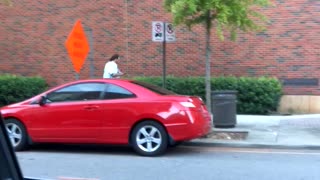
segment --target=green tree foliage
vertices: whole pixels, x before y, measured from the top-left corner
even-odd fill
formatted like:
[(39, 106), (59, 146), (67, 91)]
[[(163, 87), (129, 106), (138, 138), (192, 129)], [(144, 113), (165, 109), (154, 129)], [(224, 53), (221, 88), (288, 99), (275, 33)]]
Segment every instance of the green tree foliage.
[(12, 4), (11, 0), (0, 0), (0, 5), (3, 4), (9, 6), (13, 5)]
[(270, 5), (270, 2), (267, 0), (165, 0), (165, 6), (166, 10), (172, 13), (174, 22), (176, 25), (183, 24), (190, 28), (194, 25), (199, 24), (204, 24), (206, 28), (210, 30), (215, 24), (218, 36), (223, 40), (224, 36), (223, 32), (226, 30), (230, 31), (232, 40), (236, 40), (236, 34), (237, 30), (241, 30), (245, 32), (252, 31), (258, 31), (263, 30), (263, 25), (256, 23), (260, 21), (266, 22), (267, 20), (265, 16), (257, 11), (261, 7), (266, 7)]
[(175, 25), (186, 25), (190, 30), (194, 24), (203, 24), (206, 30), (206, 76), (205, 80), (206, 84), (206, 98), (208, 99), (207, 104), (208, 108), (211, 108), (210, 96), (211, 88), (210, 82), (211, 72), (210, 67), (211, 51), (210, 42), (211, 36), (210, 32), (213, 26), (215, 27), (218, 37), (223, 40), (226, 31), (231, 33), (231, 39), (235, 41), (237, 32), (239, 30), (246, 32), (251, 31), (259, 31), (263, 29), (263, 24), (259, 22), (266, 22), (266, 17), (257, 11), (270, 5), (269, 0), (164, 0), (164, 6), (167, 11), (171, 13), (173, 17), (173, 21)]

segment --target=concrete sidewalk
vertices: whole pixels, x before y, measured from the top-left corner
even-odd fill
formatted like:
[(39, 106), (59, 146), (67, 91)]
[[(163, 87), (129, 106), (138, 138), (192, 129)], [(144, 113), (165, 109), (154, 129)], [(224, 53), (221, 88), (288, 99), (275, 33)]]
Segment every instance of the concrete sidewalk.
[(213, 132), (246, 132), (248, 133), (247, 137), (243, 140), (225, 140), (209, 138), (202, 138), (193, 140), (185, 143), (185, 145), (219, 146), (250, 147), (277, 148), (293, 148), (316, 149), (320, 149), (320, 114), (313, 114), (311, 115), (302, 115), (280, 116), (266, 116), (244, 115), (237, 115), (237, 125), (233, 128), (213, 128)]

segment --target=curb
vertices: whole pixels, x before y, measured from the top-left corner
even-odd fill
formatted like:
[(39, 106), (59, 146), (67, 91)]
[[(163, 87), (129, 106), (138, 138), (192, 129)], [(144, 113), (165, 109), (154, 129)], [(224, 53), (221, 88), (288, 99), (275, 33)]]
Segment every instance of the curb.
[(185, 142), (180, 145), (185, 146), (189, 146), (208, 147), (225, 147), (244, 148), (251, 148), (270, 149), (284, 149), (311, 150), (320, 150), (320, 144), (318, 145), (289, 145), (269, 144), (261, 144), (255, 143), (235, 142), (229, 142), (225, 143), (219, 142), (202, 142), (198, 141), (194, 142), (190, 141), (192, 142)]

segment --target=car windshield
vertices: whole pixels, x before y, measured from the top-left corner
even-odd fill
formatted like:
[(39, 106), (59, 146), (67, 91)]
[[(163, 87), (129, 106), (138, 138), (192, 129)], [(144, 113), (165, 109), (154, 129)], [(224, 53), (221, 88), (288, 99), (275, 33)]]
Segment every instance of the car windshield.
[(161, 95), (175, 95), (177, 94), (173, 92), (164, 88), (158, 86), (143, 82), (137, 81), (130, 81), (133, 83), (141, 86), (149, 90)]

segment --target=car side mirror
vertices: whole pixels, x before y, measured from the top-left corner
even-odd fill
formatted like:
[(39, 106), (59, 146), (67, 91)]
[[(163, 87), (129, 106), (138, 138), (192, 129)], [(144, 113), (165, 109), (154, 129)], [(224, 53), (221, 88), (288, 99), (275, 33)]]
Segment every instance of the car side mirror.
[(47, 100), (46, 96), (41, 96), (39, 101), (39, 105), (42, 106), (46, 104)]

